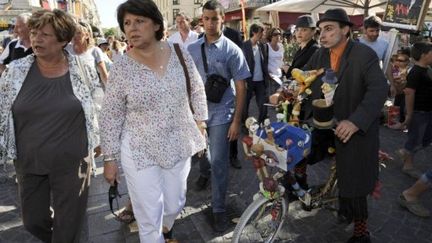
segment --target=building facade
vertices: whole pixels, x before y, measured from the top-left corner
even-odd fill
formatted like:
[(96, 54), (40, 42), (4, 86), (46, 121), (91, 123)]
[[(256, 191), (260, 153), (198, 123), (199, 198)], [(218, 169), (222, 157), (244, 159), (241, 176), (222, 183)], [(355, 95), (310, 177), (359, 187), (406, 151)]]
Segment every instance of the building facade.
[(154, 0), (160, 10), (163, 16), (167, 23), (168, 27), (175, 25), (175, 17), (178, 13), (182, 12), (191, 17), (192, 18), (196, 17), (200, 17), (201, 13), (201, 8), (202, 4), (206, 0)]

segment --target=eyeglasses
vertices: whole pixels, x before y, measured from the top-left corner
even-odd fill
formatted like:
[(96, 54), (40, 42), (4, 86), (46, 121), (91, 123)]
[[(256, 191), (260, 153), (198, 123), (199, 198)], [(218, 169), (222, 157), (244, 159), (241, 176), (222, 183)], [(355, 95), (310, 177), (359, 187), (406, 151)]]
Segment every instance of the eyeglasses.
[(123, 194), (120, 194), (118, 191), (118, 184), (116, 180), (114, 183), (114, 185), (110, 186), (108, 193), (108, 197), (109, 201), (110, 209), (112, 213), (116, 218), (117, 216), (117, 215), (114, 211), (113, 206), (113, 202), (115, 198), (116, 201), (117, 209), (119, 209), (118, 197), (121, 198), (121, 196), (125, 195), (127, 193)]
[(409, 60), (405, 59), (396, 59), (397, 62), (406, 62)]

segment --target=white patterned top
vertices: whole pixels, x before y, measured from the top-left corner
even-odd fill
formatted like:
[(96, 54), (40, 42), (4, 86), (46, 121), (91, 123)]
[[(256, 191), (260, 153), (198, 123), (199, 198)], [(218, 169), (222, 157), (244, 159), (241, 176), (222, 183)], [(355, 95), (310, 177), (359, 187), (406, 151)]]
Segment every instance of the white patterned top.
[(208, 120), (207, 105), (203, 82), (188, 52), (181, 48), (189, 72), (191, 87), (191, 101), (195, 114), (190, 111), (185, 77), (182, 67), (172, 44), (170, 42), (171, 53), (164, 76), (159, 79), (155, 73), (145, 65), (138, 62), (127, 55), (123, 55), (112, 66), (103, 104), (100, 121), (102, 150), (105, 155), (112, 155), (119, 159), (122, 138), (126, 132), (130, 138), (130, 146), (137, 171), (152, 166), (160, 166), (164, 168), (171, 168), (178, 162), (187, 158), (205, 148), (205, 141), (194, 120)]

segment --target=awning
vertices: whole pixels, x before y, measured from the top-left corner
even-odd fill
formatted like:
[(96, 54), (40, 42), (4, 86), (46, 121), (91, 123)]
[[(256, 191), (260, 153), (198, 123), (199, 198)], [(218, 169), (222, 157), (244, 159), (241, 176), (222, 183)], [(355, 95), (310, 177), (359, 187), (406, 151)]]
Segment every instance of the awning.
[[(225, 13), (225, 21), (229, 22), (230, 21), (240, 21), (242, 18), (242, 11), (240, 10), (236, 10), (234, 11), (230, 11), (232, 12)], [(246, 9), (245, 8), (245, 12), (246, 18), (248, 15), (248, 11), (250, 10)]]

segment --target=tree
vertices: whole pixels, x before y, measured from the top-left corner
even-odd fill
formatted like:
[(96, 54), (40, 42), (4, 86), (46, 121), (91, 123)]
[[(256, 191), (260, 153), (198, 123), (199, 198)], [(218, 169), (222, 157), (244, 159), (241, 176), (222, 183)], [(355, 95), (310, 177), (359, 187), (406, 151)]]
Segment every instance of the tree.
[(105, 28), (103, 29), (104, 35), (105, 37), (112, 36), (118, 36), (118, 32), (117, 28), (111, 27), (113, 28)]

